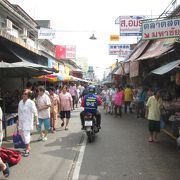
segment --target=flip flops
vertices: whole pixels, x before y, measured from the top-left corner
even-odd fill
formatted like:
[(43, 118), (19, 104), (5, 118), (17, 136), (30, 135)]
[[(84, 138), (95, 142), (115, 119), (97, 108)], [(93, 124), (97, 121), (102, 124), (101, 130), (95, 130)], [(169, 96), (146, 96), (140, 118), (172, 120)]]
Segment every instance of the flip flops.
[(25, 150), (24, 154), (23, 155), (24, 157), (28, 157), (30, 153), (28, 150)]
[(4, 176), (7, 177), (10, 175), (10, 172), (8, 163), (6, 163), (6, 168), (3, 172), (2, 170)]

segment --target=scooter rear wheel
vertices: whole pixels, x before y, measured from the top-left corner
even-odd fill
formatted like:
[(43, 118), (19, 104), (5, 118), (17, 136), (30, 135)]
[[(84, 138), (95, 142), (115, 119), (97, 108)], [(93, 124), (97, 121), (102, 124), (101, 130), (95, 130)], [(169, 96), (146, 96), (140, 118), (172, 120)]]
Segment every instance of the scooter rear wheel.
[(88, 140), (90, 143), (93, 141), (93, 133), (90, 131), (87, 132)]

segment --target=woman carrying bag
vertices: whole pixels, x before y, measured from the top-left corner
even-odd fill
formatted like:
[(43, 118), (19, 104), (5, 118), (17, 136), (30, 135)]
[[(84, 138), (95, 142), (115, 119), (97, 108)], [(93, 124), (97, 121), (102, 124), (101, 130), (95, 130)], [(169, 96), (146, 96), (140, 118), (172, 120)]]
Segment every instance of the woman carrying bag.
[(37, 109), (34, 102), (30, 98), (31, 92), (27, 89), (26, 88), (23, 92), (22, 99), (19, 103), (18, 108), (18, 119), (17, 123), (18, 127), (19, 130), (23, 140), (26, 146), (24, 154), (25, 157), (29, 156), (30, 150), (30, 134), (33, 129), (34, 119), (35, 121), (35, 123), (37, 127), (39, 123), (38, 122)]

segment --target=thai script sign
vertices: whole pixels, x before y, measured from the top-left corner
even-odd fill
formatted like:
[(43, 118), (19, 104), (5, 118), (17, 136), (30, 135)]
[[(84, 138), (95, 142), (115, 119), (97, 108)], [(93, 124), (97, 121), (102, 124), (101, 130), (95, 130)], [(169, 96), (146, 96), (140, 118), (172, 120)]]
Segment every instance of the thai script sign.
[(120, 35), (123, 36), (140, 36), (143, 34), (140, 32), (141, 30), (142, 21), (145, 19), (145, 16), (121, 16), (119, 17), (120, 31)]
[(146, 40), (147, 39), (152, 39), (165, 38), (176, 37), (180, 36), (180, 18), (175, 18), (177, 19), (168, 19), (156, 21), (147, 22), (143, 22), (142, 25), (142, 38)]
[(56, 58), (59, 59), (75, 59), (76, 57), (76, 46), (72, 45), (56, 45)]
[(55, 38), (55, 30), (46, 28), (40, 28), (38, 31), (38, 39), (51, 39)]
[(131, 51), (131, 45), (129, 44), (109, 44), (109, 55), (118, 55), (118, 57), (123, 57), (123, 58), (127, 56), (128, 56)]
[(110, 41), (119, 41), (120, 40), (120, 36), (118, 35), (110, 35)]
[(76, 57), (76, 46), (72, 45), (66, 45), (66, 58), (73, 59), (77, 58)]

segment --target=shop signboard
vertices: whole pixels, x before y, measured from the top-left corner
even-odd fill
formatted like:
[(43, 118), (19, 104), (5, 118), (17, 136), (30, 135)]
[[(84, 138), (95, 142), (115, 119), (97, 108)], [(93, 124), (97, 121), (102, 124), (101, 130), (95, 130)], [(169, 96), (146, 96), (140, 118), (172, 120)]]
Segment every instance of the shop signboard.
[(70, 68), (66, 66), (65, 67), (65, 74), (68, 75), (70, 74)]
[(62, 45), (56, 45), (56, 59), (65, 59), (66, 57), (66, 46)]
[(110, 41), (119, 41), (120, 40), (120, 36), (118, 35), (110, 35)]
[(180, 36), (180, 18), (176, 18), (172, 19), (167, 19), (155, 21), (143, 21), (142, 26), (142, 37), (144, 40), (151, 39), (168, 38), (176, 37)]
[(119, 18), (120, 32), (120, 36), (140, 36), (142, 35), (141, 30), (142, 21), (146, 19), (146, 17), (144, 16), (120, 16)]
[(66, 58), (69, 59), (75, 59), (76, 57), (76, 46), (74, 45), (66, 45)]
[(50, 59), (48, 59), (48, 67), (51, 68), (55, 69), (55, 70), (59, 71), (59, 63), (54, 60)]
[(56, 58), (59, 59), (75, 59), (76, 57), (76, 46), (72, 45), (56, 45)]
[(129, 44), (109, 44), (109, 55), (118, 55), (118, 57), (120, 57), (124, 58), (128, 56), (130, 54), (131, 50), (131, 45)]
[(38, 39), (51, 39), (55, 38), (55, 30), (47, 28), (40, 28), (38, 31)]

